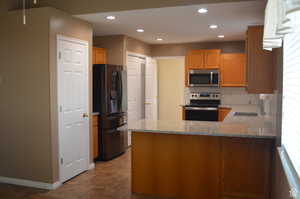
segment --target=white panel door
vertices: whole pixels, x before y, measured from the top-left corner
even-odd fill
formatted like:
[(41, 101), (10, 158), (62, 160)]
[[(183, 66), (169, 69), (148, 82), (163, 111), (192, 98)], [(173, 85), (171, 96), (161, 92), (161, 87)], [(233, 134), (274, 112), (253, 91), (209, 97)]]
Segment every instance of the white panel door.
[(145, 88), (145, 119), (150, 120), (157, 120), (158, 116), (157, 114), (158, 110), (157, 103), (157, 62), (155, 59), (148, 57), (147, 56), (146, 63), (146, 70), (145, 75), (146, 73)]
[[(144, 101), (142, 101), (143, 97), (142, 89), (142, 63), (144, 63), (144, 61), (140, 58), (133, 56), (128, 56), (127, 59), (127, 92), (128, 92), (127, 96), (128, 106), (127, 104), (128, 110), (128, 125), (135, 122), (136, 121), (142, 119), (144, 110), (142, 110), (143, 104), (144, 106)], [(132, 133), (128, 132), (128, 145), (131, 145), (131, 134)]]
[(62, 183), (88, 169), (89, 159), (89, 130), (88, 107), (88, 43), (74, 39), (58, 36), (58, 92), (59, 114), (59, 140), (60, 162), (60, 179)]

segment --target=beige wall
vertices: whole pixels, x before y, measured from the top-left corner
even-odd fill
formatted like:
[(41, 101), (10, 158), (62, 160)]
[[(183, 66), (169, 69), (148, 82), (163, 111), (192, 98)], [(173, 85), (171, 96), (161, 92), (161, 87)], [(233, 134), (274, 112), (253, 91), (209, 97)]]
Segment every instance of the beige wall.
[(245, 42), (243, 41), (232, 41), (230, 42), (206, 42), (192, 43), (172, 44), (167, 44), (163, 45), (161, 44), (151, 45), (151, 53), (153, 57), (166, 56), (185, 56), (189, 50), (200, 49), (221, 49), (222, 53), (235, 53), (244, 52), (245, 50)]
[(97, 47), (99, 47), (106, 48), (108, 53), (108, 64), (125, 65), (126, 65), (126, 52), (128, 51), (144, 55), (151, 56), (151, 50), (150, 45), (136, 39), (123, 35), (113, 35), (111, 36), (97, 36), (93, 38), (93, 45)]
[(90, 26), (59, 11), (49, 8), (33, 9), (27, 11), (27, 25), (22, 25), (22, 19), (21, 12), (11, 12), (3, 16), (0, 21), (1, 27), (6, 27), (0, 30), (0, 49), (1, 55), (0, 66), (0, 132), (0, 157), (1, 161), (0, 172), (0, 176), (52, 183), (58, 181), (57, 126), (57, 119), (55, 110), (57, 110), (56, 99), (56, 87), (55, 80), (56, 58), (55, 53), (56, 33), (62, 34), (86, 40), (91, 44), (92, 40), (92, 30)]
[(150, 45), (146, 43), (136, 39), (126, 36), (125, 47), (126, 45), (126, 51), (127, 51), (135, 53), (144, 55), (151, 56), (151, 49)]
[(10, 10), (14, 9), (21, 6), (21, 1), (17, 0), (1, 0), (0, 3), (0, 15), (5, 14), (7, 14), (7, 11)]
[(184, 104), (184, 58), (171, 58), (169, 59), (158, 59), (158, 100), (159, 106), (158, 110), (159, 114), (159, 120), (182, 120), (182, 108), (179, 106)]
[(98, 36), (93, 38), (93, 45), (97, 47), (106, 48), (107, 50), (107, 56), (108, 56), (107, 60), (108, 64), (119, 65), (124, 65), (125, 61), (125, 56), (126, 52), (125, 47), (125, 36), (123, 35), (113, 35), (111, 36)]
[(52, 181), (50, 130), (51, 129), (50, 116), (50, 90), (49, 67), (48, 61), (49, 57), (49, 28), (48, 17), (43, 10), (35, 10), (28, 13), (28, 23), (25, 27), (22, 23), (22, 17), (20, 12), (13, 12), (1, 17), (1, 26), (0, 35), (1, 44), (0, 47), (1, 57), (0, 62), (0, 74), (1, 78), (0, 91), (1, 95), (0, 100), (0, 157), (1, 161), (0, 172), (0, 176), (25, 179), (37, 181), (50, 182)]

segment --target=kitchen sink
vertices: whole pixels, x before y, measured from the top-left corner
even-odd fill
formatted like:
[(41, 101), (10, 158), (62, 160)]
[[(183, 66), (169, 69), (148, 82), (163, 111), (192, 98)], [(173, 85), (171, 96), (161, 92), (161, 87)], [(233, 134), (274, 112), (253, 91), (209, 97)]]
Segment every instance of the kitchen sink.
[(254, 112), (236, 112), (235, 111), (234, 116), (254, 116), (252, 117), (258, 116), (258, 113)]

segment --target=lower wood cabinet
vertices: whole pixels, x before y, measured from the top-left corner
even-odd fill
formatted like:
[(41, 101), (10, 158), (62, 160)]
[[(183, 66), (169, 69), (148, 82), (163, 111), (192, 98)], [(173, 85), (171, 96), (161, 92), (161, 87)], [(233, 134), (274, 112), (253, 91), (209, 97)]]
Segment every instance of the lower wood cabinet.
[(140, 194), (153, 195), (159, 197), (187, 199), (270, 199), (270, 189), (273, 140), (269, 139), (243, 138), (233, 138), (206, 136), (179, 135), (152, 133), (144, 133), (132, 132), (132, 192)]
[(99, 141), (98, 128), (99, 130), (98, 123), (98, 115), (94, 115), (92, 119), (92, 124), (93, 140), (93, 157), (94, 159), (98, 157), (99, 155)]
[(219, 116), (218, 114), (218, 119), (219, 121), (223, 121), (228, 114), (231, 110), (231, 108), (228, 108), (223, 107), (219, 108), (218, 112)]
[(271, 184), (270, 178), (271, 174), (272, 150), (272, 142), (269, 140), (252, 139), (236, 138), (223, 138), (221, 144), (221, 154), (222, 159), (221, 168), (221, 193), (222, 197), (245, 199), (243, 198), (256, 199), (266, 199), (270, 197), (270, 188)]

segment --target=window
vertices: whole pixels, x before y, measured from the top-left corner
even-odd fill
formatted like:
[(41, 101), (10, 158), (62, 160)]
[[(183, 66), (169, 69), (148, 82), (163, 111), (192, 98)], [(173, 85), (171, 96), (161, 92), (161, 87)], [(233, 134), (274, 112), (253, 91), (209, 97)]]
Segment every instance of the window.
[(286, 35), (284, 39), (284, 55), (283, 78), (283, 103), (282, 126), (282, 143), (299, 177), (300, 175), (300, 26), (295, 27), (294, 32)]

